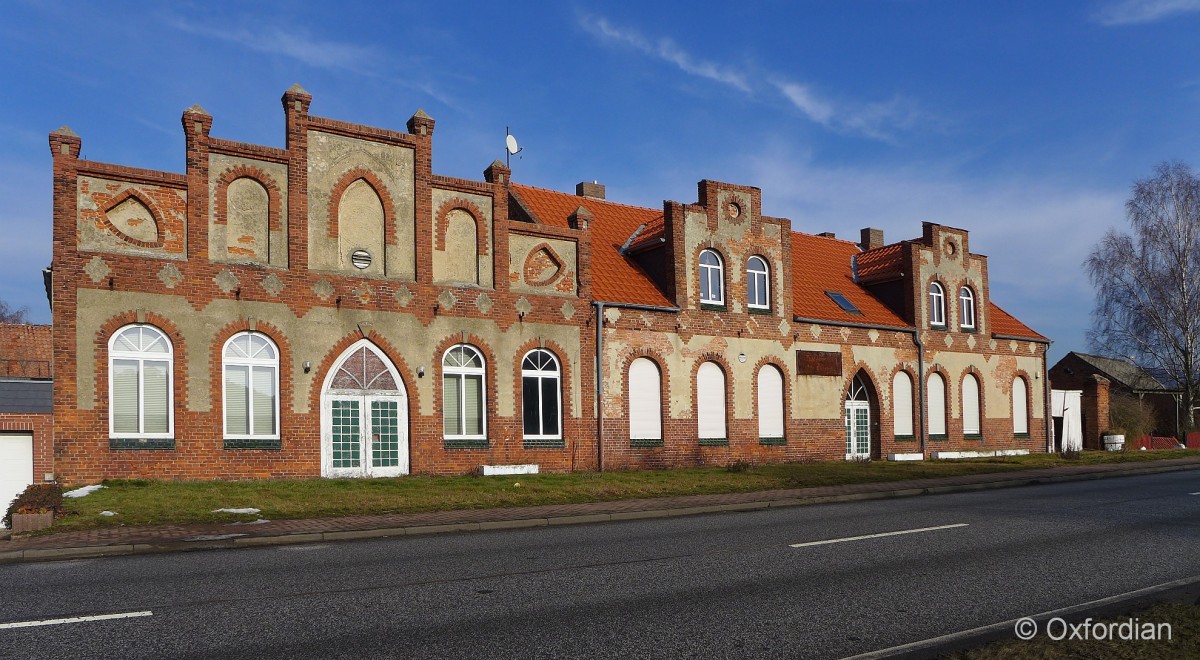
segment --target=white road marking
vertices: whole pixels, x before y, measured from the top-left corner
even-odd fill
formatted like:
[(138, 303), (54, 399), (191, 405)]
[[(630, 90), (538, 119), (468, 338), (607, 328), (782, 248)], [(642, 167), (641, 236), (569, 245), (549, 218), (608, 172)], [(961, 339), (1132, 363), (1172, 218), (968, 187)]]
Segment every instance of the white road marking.
[(76, 623), (105, 620), (142, 617), (153, 616), (151, 611), (134, 612), (77, 617), (32, 621), (6, 623), (0, 624), (0, 629), (7, 629)]
[(913, 529), (841, 538), (793, 544), (789, 547), (798, 548), (854, 541), (901, 535), (955, 528), (969, 526), (965, 523)]
[(1194, 493), (1189, 493), (1189, 495), (1194, 495), (1192, 496), (1199, 495), (1200, 495), (1200, 492), (1192, 492)]

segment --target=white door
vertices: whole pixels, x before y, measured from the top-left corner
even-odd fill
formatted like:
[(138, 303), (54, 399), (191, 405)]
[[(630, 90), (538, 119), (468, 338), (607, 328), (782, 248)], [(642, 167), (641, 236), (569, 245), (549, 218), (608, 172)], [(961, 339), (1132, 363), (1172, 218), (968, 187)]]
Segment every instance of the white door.
[[(0, 518), (15, 498), (33, 483), (33, 448), (32, 433), (12, 433), (0, 432)], [(0, 522), (0, 528), (4, 524)]]
[(846, 443), (846, 459), (851, 460), (870, 457), (870, 422), (869, 403), (861, 401), (847, 401), (845, 413)]
[(407, 400), (403, 383), (389, 359), (370, 342), (362, 340), (349, 348), (330, 371), (323, 389), (322, 402), (322, 475), (329, 477), (387, 477), (409, 474)]

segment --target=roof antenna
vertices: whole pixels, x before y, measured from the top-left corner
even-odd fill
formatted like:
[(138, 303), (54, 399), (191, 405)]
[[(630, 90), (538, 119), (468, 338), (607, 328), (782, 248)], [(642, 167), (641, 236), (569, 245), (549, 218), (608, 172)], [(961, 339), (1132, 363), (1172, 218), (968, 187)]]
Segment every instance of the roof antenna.
[(511, 171), (511, 165), (510, 163), (511, 155), (516, 155), (523, 151), (523, 148), (519, 147), (516, 138), (509, 131), (509, 127), (506, 126), (506, 165)]

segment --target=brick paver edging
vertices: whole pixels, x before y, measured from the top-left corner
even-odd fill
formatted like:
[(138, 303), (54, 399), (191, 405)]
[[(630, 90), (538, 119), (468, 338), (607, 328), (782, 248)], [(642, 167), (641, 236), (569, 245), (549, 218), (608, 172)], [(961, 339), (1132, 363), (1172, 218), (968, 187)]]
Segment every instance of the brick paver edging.
[(712, 513), (746, 511), (780, 507), (907, 497), (1200, 469), (1200, 456), (1135, 464), (1126, 463), (1034, 469), (1008, 472), (781, 490), (495, 509), (355, 516), (332, 518), (273, 521), (259, 525), (232, 523), (135, 527), (116, 527), (0, 541), (0, 563), (7, 563), (209, 549), (222, 549), (459, 532), (536, 527), (672, 517)]

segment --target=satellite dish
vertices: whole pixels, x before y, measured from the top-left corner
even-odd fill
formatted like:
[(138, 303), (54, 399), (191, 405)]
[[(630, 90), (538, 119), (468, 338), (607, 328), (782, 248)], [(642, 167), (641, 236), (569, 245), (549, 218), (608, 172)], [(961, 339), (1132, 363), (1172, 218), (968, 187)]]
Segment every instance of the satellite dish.
[(507, 150), (510, 155), (516, 155), (520, 150), (516, 138), (510, 134), (506, 136), (506, 144)]

